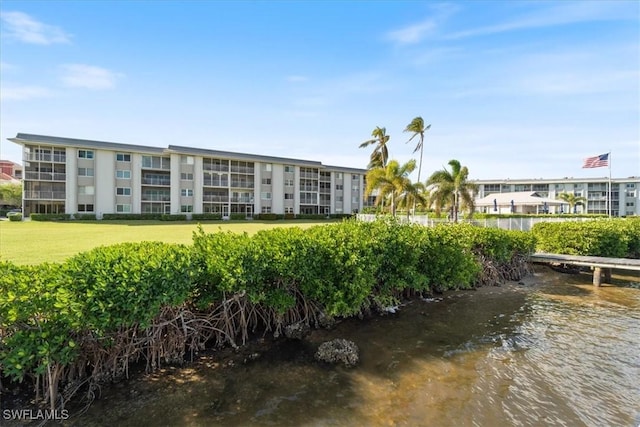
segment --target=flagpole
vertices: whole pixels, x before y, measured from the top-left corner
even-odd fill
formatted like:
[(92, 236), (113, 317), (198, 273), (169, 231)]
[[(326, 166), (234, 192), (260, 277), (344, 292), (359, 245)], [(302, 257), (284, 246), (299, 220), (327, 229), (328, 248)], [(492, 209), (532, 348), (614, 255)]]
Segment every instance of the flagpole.
[(609, 218), (613, 217), (612, 216), (613, 209), (612, 208), (612, 193), (611, 162), (611, 150), (608, 154), (609, 177), (608, 186), (608, 199), (609, 203), (608, 210)]

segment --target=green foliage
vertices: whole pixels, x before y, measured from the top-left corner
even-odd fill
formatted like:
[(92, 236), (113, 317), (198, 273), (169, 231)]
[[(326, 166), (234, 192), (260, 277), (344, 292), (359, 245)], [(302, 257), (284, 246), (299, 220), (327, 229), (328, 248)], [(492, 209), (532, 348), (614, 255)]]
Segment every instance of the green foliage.
[(537, 242), (536, 250), (543, 252), (577, 255), (613, 257), (631, 257), (638, 249), (640, 245), (638, 235), (638, 226), (633, 220), (621, 219), (604, 219), (600, 220), (577, 222), (561, 222), (557, 223), (547, 222), (537, 224), (532, 228), (532, 232)]
[(245, 213), (231, 213), (229, 217), (232, 220), (243, 220), (247, 217)]
[(22, 214), (20, 213), (9, 213), (8, 218), (11, 221), (22, 221)]
[(96, 220), (96, 215), (94, 214), (75, 214), (74, 217), (76, 220), (83, 221), (92, 221)]
[(328, 215), (320, 214), (297, 214), (296, 216), (295, 214), (295, 219), (314, 220), (319, 220), (326, 219)]
[(163, 220), (164, 214), (150, 213), (132, 214), (134, 213), (105, 213), (102, 217), (103, 220)]
[(164, 214), (160, 216), (159, 220), (162, 221), (184, 221), (188, 220), (186, 214)]
[(70, 214), (43, 214), (31, 213), (30, 216), (31, 220), (36, 221), (64, 221), (72, 219)]
[(14, 206), (21, 206), (22, 202), (22, 183), (6, 183), (0, 185), (0, 200), (2, 200), (7, 204)]
[(266, 213), (255, 214), (254, 218), (258, 220), (277, 220), (284, 219), (284, 214)]
[(192, 214), (192, 220), (200, 221), (207, 220), (220, 220), (222, 219), (222, 215), (218, 213), (203, 213), (201, 214)]

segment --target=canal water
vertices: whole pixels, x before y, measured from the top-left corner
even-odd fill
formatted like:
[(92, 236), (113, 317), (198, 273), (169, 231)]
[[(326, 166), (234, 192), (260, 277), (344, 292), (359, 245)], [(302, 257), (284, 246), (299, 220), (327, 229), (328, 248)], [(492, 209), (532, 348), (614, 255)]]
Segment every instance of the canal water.
[[(560, 274), (538, 266), (535, 275), (521, 282), (471, 291), (446, 293), (434, 299), (416, 300), (402, 306), (397, 313), (369, 319), (344, 321), (331, 330), (314, 331), (304, 342), (280, 341), (256, 344), (237, 355), (214, 354), (201, 357), (195, 363), (103, 388), (102, 396), (82, 415), (68, 420), (65, 425), (92, 426), (462, 426), (639, 426), (640, 419), (640, 277), (615, 276), (616, 286), (592, 287), (590, 276)], [(321, 365), (313, 360), (313, 353), (321, 342), (338, 337), (355, 341), (360, 349), (361, 363), (355, 368)]]

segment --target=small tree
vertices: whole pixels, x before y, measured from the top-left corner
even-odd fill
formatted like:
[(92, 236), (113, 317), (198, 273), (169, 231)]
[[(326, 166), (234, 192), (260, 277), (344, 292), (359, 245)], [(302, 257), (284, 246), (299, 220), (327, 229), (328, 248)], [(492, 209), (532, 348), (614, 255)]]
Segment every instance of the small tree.
[(584, 206), (587, 200), (585, 197), (579, 196), (572, 193), (563, 192), (563, 193), (558, 194), (557, 198), (566, 202), (569, 206), (569, 211), (575, 213), (576, 213), (576, 206), (580, 205)]
[(0, 200), (3, 200), (6, 204), (14, 206), (22, 206), (22, 183), (7, 183), (0, 185)]

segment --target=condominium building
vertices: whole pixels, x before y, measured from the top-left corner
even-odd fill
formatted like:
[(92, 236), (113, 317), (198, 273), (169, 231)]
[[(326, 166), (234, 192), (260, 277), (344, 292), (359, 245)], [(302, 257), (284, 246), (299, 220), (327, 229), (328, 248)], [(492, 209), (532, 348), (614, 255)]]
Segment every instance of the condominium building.
[(251, 218), (254, 213), (333, 214), (361, 212), (363, 206), (364, 178), (367, 170), (324, 165), (320, 162), (170, 145), (166, 148), (18, 133), (9, 140), (23, 147), (23, 209), (25, 216), (35, 213), (95, 214), (99, 220), (104, 213), (160, 213), (165, 214), (218, 213), (225, 217), (231, 214), (242, 214)]
[[(475, 198), (480, 199), (495, 193), (524, 192), (534, 192), (541, 197), (553, 199), (557, 199), (560, 193), (571, 193), (586, 199), (586, 205), (580, 205), (575, 208), (577, 213), (602, 214), (608, 214), (609, 208), (609, 178), (561, 178), (563, 179), (481, 180), (471, 181), (478, 185), (478, 192)], [(640, 177), (634, 176), (632, 177), (611, 179), (611, 210), (613, 216), (625, 216), (640, 215)], [(552, 206), (549, 213), (559, 213), (562, 206)], [(490, 213), (491, 209), (486, 207), (482, 209)]]

